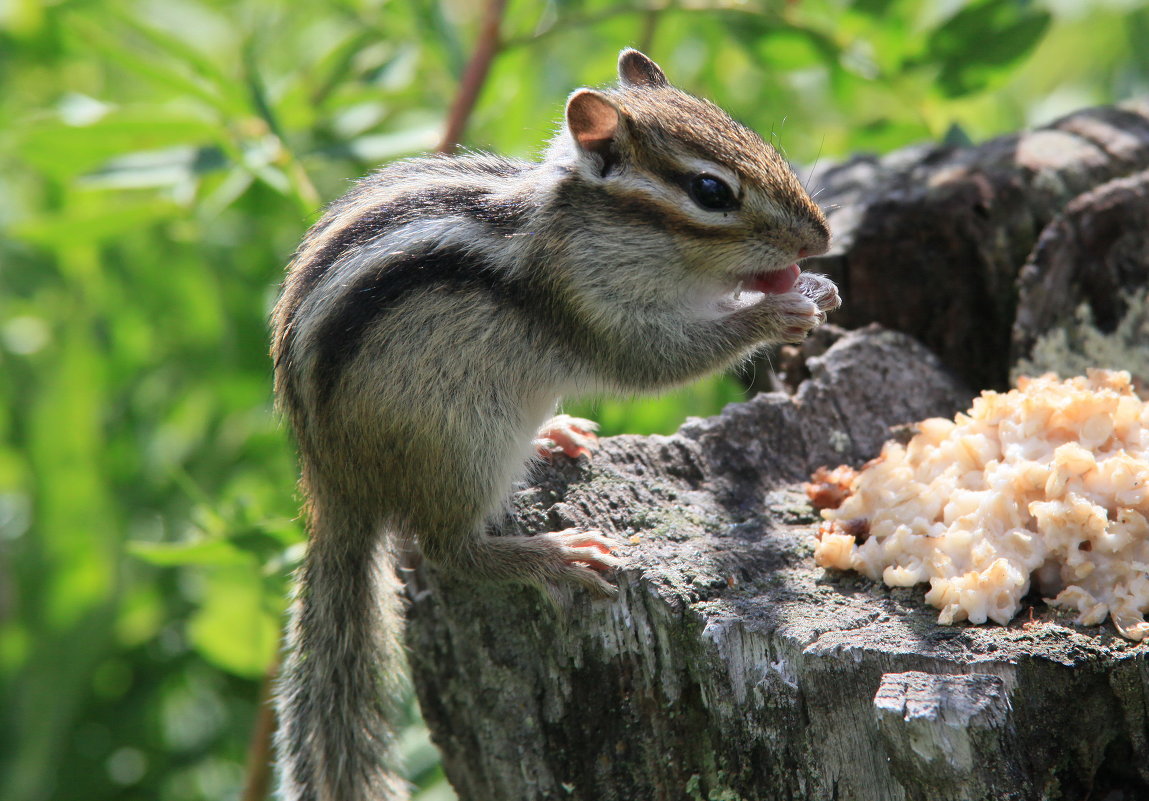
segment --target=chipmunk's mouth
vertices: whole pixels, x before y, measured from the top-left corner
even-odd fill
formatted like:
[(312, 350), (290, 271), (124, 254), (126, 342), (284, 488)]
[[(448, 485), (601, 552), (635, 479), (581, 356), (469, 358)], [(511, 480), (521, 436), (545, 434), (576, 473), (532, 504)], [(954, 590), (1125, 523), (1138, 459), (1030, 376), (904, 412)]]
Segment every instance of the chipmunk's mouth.
[[(753, 292), (758, 292), (764, 294), (783, 294), (793, 289), (801, 272), (799, 266), (795, 263), (781, 269), (755, 275), (748, 281), (742, 282), (741, 288)], [(739, 290), (735, 292), (736, 296)]]
[(767, 295), (779, 295), (795, 290), (801, 270), (797, 264), (792, 264), (786, 267), (755, 274), (740, 280), (726, 297), (723, 305), (730, 310), (735, 310), (760, 303)]
[(771, 295), (782, 295), (797, 290), (801, 269), (795, 262), (787, 266), (746, 275), (735, 283), (725, 283), (717, 287), (710, 285), (709, 290), (690, 298), (688, 302), (701, 317), (711, 319), (724, 318), (740, 310), (757, 305)]

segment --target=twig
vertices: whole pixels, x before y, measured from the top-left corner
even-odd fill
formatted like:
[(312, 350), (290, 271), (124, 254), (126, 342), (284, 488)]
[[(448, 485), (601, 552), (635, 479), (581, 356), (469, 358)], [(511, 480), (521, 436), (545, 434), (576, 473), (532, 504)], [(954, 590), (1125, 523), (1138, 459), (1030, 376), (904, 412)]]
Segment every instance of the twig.
[(658, 24), (660, 20), (660, 10), (650, 9), (644, 14), (642, 20), (642, 29), (638, 41), (637, 49), (645, 53), (649, 53), (653, 48), (653, 42)]
[(261, 684), (257, 714), (249, 745), (244, 791), (240, 801), (265, 801), (269, 794), (271, 781), (272, 741), (276, 724), (272, 698), (274, 683), (278, 673), (279, 663), (278, 657), (269, 668)]
[(491, 64), (500, 49), (500, 27), (507, 0), (489, 0), (485, 6), (477, 43), (473, 54), (464, 71), (458, 93), (449, 112), (446, 129), (442, 140), (437, 149), (440, 153), (452, 153), (462, 138), (465, 128), (486, 78)]

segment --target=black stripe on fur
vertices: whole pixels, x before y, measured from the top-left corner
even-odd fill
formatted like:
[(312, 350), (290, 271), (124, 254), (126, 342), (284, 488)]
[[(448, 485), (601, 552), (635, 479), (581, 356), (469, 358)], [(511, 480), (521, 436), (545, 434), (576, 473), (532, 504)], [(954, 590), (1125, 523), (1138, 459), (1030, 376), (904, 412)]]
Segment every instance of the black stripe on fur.
[[(362, 213), (355, 221), (344, 227), (295, 270), (288, 282), (295, 302), (285, 315), (285, 323), (290, 325), (299, 305), (336, 262), (347, 252), (364, 246), (406, 225), (422, 220), (455, 216), (467, 217), (486, 224), (491, 228), (492, 235), (506, 237), (518, 232), (524, 222), (525, 209), (515, 200), (493, 200), (485, 189), (461, 186), (445, 186), (402, 195)], [(337, 202), (309, 235), (310, 240), (328, 227), (343, 210), (354, 207), (353, 198), (387, 176), (383, 174), (365, 182), (345, 200)]]
[(537, 276), (532, 279), (512, 278), (494, 269), (480, 257), (457, 248), (447, 248), (428, 252), (407, 254), (387, 261), (376, 268), (362, 271), (354, 283), (345, 289), (315, 331), (316, 365), (312, 379), (321, 402), (329, 399), (345, 367), (357, 355), (370, 328), (414, 294), (432, 289), (459, 294), (490, 293), (500, 305), (519, 311), (524, 321), (524, 337), (528, 330), (577, 332), (583, 327), (549, 289), (548, 281)]

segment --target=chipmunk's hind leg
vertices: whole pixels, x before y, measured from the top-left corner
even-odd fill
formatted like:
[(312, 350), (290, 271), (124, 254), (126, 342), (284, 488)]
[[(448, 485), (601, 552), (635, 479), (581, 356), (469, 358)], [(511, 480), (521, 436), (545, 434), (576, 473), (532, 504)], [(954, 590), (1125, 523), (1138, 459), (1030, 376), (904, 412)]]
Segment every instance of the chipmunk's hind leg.
[(544, 588), (571, 584), (584, 588), (597, 597), (614, 597), (618, 591), (603, 575), (622, 563), (612, 552), (614, 544), (600, 532), (571, 529), (525, 536), (492, 536), (486, 532), (486, 522), (482, 517), (460, 514), (457, 510), (477, 508), (475, 504), (463, 503), (440, 509), (435, 518), (422, 520), (414, 532), (423, 554), (431, 561), (449, 573), (474, 579), (526, 583)]

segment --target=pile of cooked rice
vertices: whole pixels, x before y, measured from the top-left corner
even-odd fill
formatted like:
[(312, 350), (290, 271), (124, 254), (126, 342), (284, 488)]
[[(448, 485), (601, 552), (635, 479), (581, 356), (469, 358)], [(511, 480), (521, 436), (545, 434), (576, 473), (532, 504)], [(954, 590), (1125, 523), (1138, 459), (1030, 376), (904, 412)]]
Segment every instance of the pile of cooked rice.
[(926, 600), (940, 609), (939, 622), (1008, 623), (1018, 611), (1032, 581), (1052, 605), (1076, 611), (1078, 624), (1100, 624), (1108, 614), (1123, 637), (1138, 641), (1149, 636), (1149, 469), (1149, 405), (1137, 398), (1128, 373), (1091, 370), (1087, 376), (1060, 381), (1053, 374), (1018, 381), (1018, 388), (1007, 393), (984, 392), (967, 414), (922, 421), (908, 444), (887, 443), (880, 456), (857, 473), (847, 468), (819, 472), (808, 489), (816, 505), (833, 506), (839, 489), (849, 493), (837, 508), (825, 508), (814, 557), (821, 566), (855, 570), (895, 588), (930, 582)]

